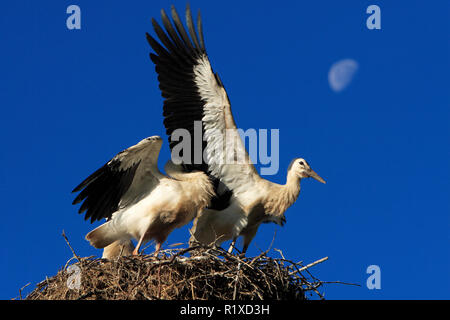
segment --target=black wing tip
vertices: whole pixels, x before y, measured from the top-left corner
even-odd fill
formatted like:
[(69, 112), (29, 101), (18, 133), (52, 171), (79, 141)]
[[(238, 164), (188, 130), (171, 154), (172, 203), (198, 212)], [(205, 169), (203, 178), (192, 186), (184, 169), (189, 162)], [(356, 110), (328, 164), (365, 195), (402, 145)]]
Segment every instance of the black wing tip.
[(168, 16), (165, 10), (164, 9), (163, 7), (160, 12), (161, 16), (164, 22), (165, 21), (169, 21), (168, 18)]
[(81, 191), (73, 201), (73, 205), (83, 202), (78, 210), (79, 215), (85, 213), (84, 220), (88, 220), (92, 223), (103, 218), (110, 218), (113, 212), (115, 212), (118, 208), (121, 198), (131, 185), (137, 168), (141, 161), (139, 161), (127, 169), (119, 168), (120, 161), (116, 156), (106, 164), (91, 175), (73, 190)]
[(81, 189), (79, 184), (78, 186), (74, 188), (71, 192), (71, 193), (75, 193), (80, 191)]
[(93, 177), (94, 174), (92, 174), (84, 180), (71, 191), (71, 193), (74, 193), (82, 191), (91, 181), (90, 181)]
[(192, 15), (191, 7), (189, 2), (187, 2), (186, 7), (186, 16), (188, 13), (191, 17)]
[(146, 34), (145, 33), (147, 41), (150, 45), (155, 51), (156, 53), (156, 51), (153, 47), (155, 41), (156, 43), (156, 41), (147, 31)]
[[(160, 11), (164, 28), (162, 29), (155, 18), (151, 19), (153, 27), (157, 34), (160, 41), (162, 41), (167, 46), (167, 39), (162, 39), (160, 33), (166, 31), (170, 37), (170, 47), (175, 46), (179, 50), (178, 55), (186, 55), (195, 58), (197, 55), (206, 54), (202, 28), (201, 13), (198, 9), (197, 22), (196, 24), (192, 18), (192, 13), (190, 4), (186, 3), (186, 21), (187, 29), (182, 21), (174, 4), (170, 4), (170, 15), (172, 19), (171, 20), (163, 7)], [(152, 39), (159, 43), (153, 37)], [(157, 29), (161, 29), (159, 33)], [(149, 38), (147, 35), (147, 41)], [(165, 35), (162, 37), (166, 38)]]
[(197, 20), (197, 31), (199, 36), (200, 48), (205, 54), (206, 52), (205, 44), (204, 42), (203, 29), (202, 22), (201, 13), (200, 9), (198, 9)]
[(178, 21), (176, 20), (180, 21), (178, 12), (177, 11), (174, 5), (172, 4), (170, 9), (172, 18), (174, 21)]

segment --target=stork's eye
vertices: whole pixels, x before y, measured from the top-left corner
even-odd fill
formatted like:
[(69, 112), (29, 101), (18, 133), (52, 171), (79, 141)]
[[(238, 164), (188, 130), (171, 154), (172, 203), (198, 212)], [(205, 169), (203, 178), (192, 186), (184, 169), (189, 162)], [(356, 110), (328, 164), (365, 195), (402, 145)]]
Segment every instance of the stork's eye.
[(300, 161), (299, 164), (303, 166), (305, 165), (303, 161)]

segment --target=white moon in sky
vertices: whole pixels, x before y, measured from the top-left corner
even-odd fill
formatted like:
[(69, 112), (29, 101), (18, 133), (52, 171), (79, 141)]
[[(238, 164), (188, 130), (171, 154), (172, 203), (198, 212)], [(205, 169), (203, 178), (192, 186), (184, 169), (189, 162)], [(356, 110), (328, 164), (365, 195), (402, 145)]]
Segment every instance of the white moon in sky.
[(358, 69), (358, 64), (355, 60), (351, 59), (343, 59), (333, 64), (330, 69), (328, 74), (328, 78), (329, 84), (332, 90), (336, 92), (339, 92), (343, 90), (349, 85)]

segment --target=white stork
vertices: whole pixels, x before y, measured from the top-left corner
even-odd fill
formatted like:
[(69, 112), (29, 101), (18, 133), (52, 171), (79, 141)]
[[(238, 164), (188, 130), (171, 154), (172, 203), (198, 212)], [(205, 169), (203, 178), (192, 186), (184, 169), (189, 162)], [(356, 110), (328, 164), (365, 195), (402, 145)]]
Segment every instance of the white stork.
[[(184, 162), (183, 167), (185, 171), (200, 170), (208, 174), (213, 181), (216, 194), (210, 206), (196, 218), (192, 231), (192, 239), (206, 244), (219, 243), (233, 238), (232, 250), (237, 237), (244, 236), (243, 253), (245, 253), (260, 224), (266, 222), (272, 222), (282, 225), (285, 221), (284, 213), (296, 200), (300, 191), (300, 179), (311, 177), (325, 184), (325, 181), (315, 173), (304, 159), (299, 158), (292, 161), (288, 171), (286, 185), (281, 185), (270, 182), (260, 177), (250, 160), (237, 130), (226, 91), (219, 77), (212, 69), (205, 48), (200, 11), (197, 20), (197, 32), (194, 25), (189, 5), (186, 10), (187, 33), (174, 6), (171, 6), (172, 24), (165, 11), (161, 10), (164, 29), (152, 18), (152, 24), (160, 43), (147, 33), (147, 40), (155, 52), (149, 55), (154, 63), (164, 100), (163, 117), (171, 149), (176, 145), (176, 141), (171, 141), (171, 135), (179, 128), (187, 129), (194, 137), (194, 123), (199, 120), (202, 124), (203, 149), (205, 156), (201, 163), (195, 163), (194, 154), (196, 150), (192, 150), (192, 160)], [(243, 154), (244, 161), (238, 163), (225, 160), (230, 153), (232, 157)], [(221, 145), (226, 147), (222, 149), (217, 147)]]
[(162, 140), (159, 136), (153, 136), (145, 139), (133, 146), (119, 153), (107, 163), (84, 180), (73, 192), (80, 192), (73, 202), (75, 204), (84, 201), (80, 208), (79, 213), (86, 211), (85, 218), (94, 221), (105, 218), (109, 220), (87, 234), (86, 239), (96, 248), (106, 248), (102, 257), (109, 258), (121, 255), (119, 248), (123, 246), (122, 255), (126, 255), (132, 246), (130, 239), (137, 239), (138, 243), (132, 254), (137, 255), (141, 244), (153, 238), (156, 242), (156, 255), (167, 236), (176, 228), (181, 227), (188, 223), (209, 204), (214, 192), (212, 183), (206, 174), (200, 171), (184, 172), (169, 160), (164, 168), (168, 176), (164, 175), (158, 170), (157, 163)]

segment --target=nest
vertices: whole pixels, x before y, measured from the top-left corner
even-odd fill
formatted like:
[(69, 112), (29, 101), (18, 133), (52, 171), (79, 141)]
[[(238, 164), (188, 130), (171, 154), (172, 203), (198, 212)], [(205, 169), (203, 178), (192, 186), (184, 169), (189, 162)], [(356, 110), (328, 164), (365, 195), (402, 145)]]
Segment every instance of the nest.
[(91, 257), (81, 258), (75, 255), (56, 275), (38, 283), (36, 287), (25, 299), (32, 300), (54, 300), (69, 299), (77, 300), (90, 299), (113, 300), (234, 300), (305, 300), (309, 293), (317, 295), (319, 298), (323, 298), (317, 289), (323, 283), (311, 275), (307, 268), (326, 260), (326, 257), (306, 266), (299, 262), (295, 262), (285, 259), (281, 251), (277, 250), (280, 258), (269, 257), (266, 251), (255, 257), (242, 257), (231, 254), (221, 248), (203, 247), (198, 246), (185, 249), (172, 249), (161, 251), (159, 258), (148, 255), (121, 257), (115, 260), (100, 259)]

